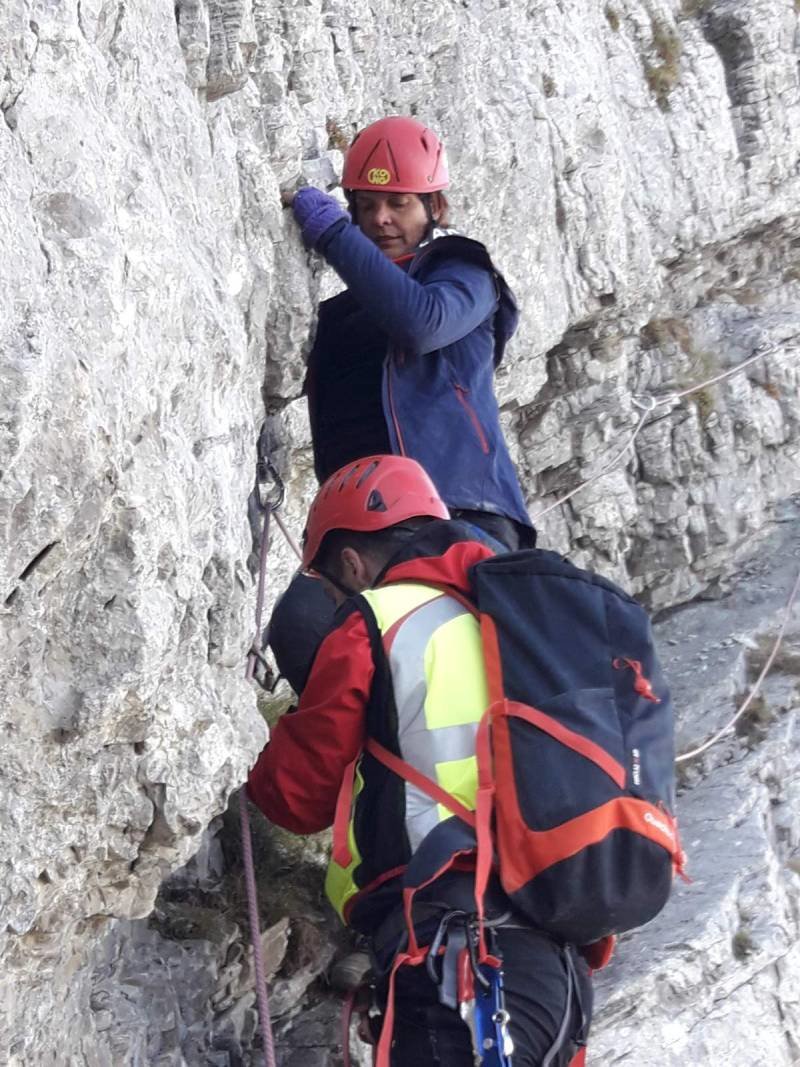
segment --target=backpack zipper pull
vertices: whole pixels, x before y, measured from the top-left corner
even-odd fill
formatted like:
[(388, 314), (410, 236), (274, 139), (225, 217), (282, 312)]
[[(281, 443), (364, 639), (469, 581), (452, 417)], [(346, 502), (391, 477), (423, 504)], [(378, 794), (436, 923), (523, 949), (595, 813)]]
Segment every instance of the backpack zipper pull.
[[(675, 874), (679, 876), (684, 883), (688, 884), (692, 884), (693, 880), (687, 875), (685, 869), (688, 861), (688, 857), (682, 846), (677, 819), (671, 816), (677, 848), (676, 854), (673, 859), (673, 865)], [(666, 812), (664, 804), (658, 805)]]
[(627, 666), (633, 671), (635, 676), (634, 685), (634, 690), (642, 697), (654, 703), (661, 703), (660, 698), (656, 697), (653, 691), (651, 683), (644, 675), (640, 661), (632, 660), (626, 657), (618, 657), (613, 660), (612, 665), (615, 669), (622, 669)]

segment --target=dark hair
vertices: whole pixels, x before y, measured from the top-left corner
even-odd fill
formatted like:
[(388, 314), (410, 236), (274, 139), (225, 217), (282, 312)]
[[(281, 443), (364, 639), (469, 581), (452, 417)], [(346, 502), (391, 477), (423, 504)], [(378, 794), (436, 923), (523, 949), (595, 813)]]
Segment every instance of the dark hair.
[[(420, 194), (427, 203), (427, 208), (429, 215), (435, 226), (444, 229), (450, 227), (450, 219), (449, 215), (450, 207), (446, 196), (443, 191), (438, 191), (434, 193)], [(440, 211), (438, 219), (433, 220), (433, 208), (432, 199), (437, 196), (440, 202), (439, 205)]]
[(432, 517), (423, 516), (407, 519), (402, 523), (383, 530), (367, 532), (340, 529), (332, 530), (325, 534), (312, 566), (321, 573), (338, 579), (340, 577), (341, 553), (344, 548), (352, 548), (360, 554), (369, 555), (380, 562), (385, 566), (400, 549), (421, 527), (434, 520)]

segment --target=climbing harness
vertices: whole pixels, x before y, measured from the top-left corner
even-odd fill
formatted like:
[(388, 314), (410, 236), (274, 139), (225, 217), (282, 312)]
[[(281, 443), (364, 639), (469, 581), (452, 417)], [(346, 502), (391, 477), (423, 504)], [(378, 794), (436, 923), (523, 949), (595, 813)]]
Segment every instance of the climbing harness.
[[(374, 1046), (372, 1022), (381, 1021), (380, 1039), (375, 1050), (375, 1063), (380, 1067), (389, 1065), (394, 1026), (394, 976), (398, 968), (398, 956), (405, 963), (424, 967), (431, 982), (438, 990), (438, 1002), (459, 1014), (469, 1031), (472, 1049), (471, 1067), (513, 1067), (515, 1048), (510, 1031), (511, 1015), (506, 1004), (502, 958), (495, 933), (502, 929), (530, 929), (528, 924), (520, 924), (511, 911), (481, 920), (477, 913), (455, 908), (446, 910), (443, 905), (422, 904), (414, 912), (414, 920), (425, 922), (436, 913), (440, 918), (428, 946), (415, 946), (416, 935), (390, 921), (384, 938), (378, 933), (378, 944), (373, 946), (377, 958), (381, 958), (395, 936), (400, 938), (390, 970), (388, 994), (383, 1011), (379, 1010), (374, 999), (375, 981), (349, 997), (342, 1015), (342, 1040), (344, 1067), (351, 1067), (349, 1037), (354, 1005), (362, 1019), (361, 1037), (366, 1029)], [(569, 1067), (581, 1067), (585, 1060), (586, 1019), (571, 949), (562, 945), (567, 982), (566, 998), (558, 1031), (542, 1061), (542, 1067), (552, 1067), (570, 1040), (570, 1026), (576, 1006), (580, 1017), (578, 1035), (572, 1039), (579, 1047)], [(491, 949), (481, 951), (481, 927)]]
[[(429, 976), (439, 990), (439, 1001), (446, 1007), (457, 1010), (470, 1033), (475, 1067), (511, 1067), (514, 1046), (508, 1028), (510, 1017), (505, 1001), (502, 962), (496, 955), (491, 963), (478, 960), (479, 937), (475, 917), (453, 908), (442, 917), (427, 954), (425, 965)], [(507, 922), (512, 914), (508, 912), (495, 920), (485, 920), (485, 927), (489, 929)], [(441, 954), (441, 968), (437, 965)]]

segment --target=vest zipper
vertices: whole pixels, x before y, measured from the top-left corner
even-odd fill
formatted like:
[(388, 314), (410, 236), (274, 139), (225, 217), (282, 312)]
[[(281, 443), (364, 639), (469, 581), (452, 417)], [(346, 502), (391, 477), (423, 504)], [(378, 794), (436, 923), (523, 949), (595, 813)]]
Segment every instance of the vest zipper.
[(611, 662), (614, 669), (621, 669), (630, 668), (634, 674), (634, 689), (637, 694), (654, 703), (661, 703), (661, 700), (654, 694), (651, 683), (644, 674), (640, 661), (630, 659), (626, 657), (618, 657)]
[(468, 392), (464, 387), (457, 383), (453, 385), (459, 401), (466, 412), (472, 423), (479, 440), (483, 453), (488, 454), (490, 450), (487, 438), (478, 418), (477, 414), (467, 398)]

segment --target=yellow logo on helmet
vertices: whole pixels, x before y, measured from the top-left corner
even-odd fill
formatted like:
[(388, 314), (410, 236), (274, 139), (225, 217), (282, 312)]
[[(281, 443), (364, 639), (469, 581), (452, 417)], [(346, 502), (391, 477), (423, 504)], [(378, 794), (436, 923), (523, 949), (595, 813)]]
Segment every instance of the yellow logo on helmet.
[(389, 171), (383, 168), (371, 168), (367, 174), (367, 179), (370, 184), (379, 185), (387, 185), (391, 180), (391, 176)]

